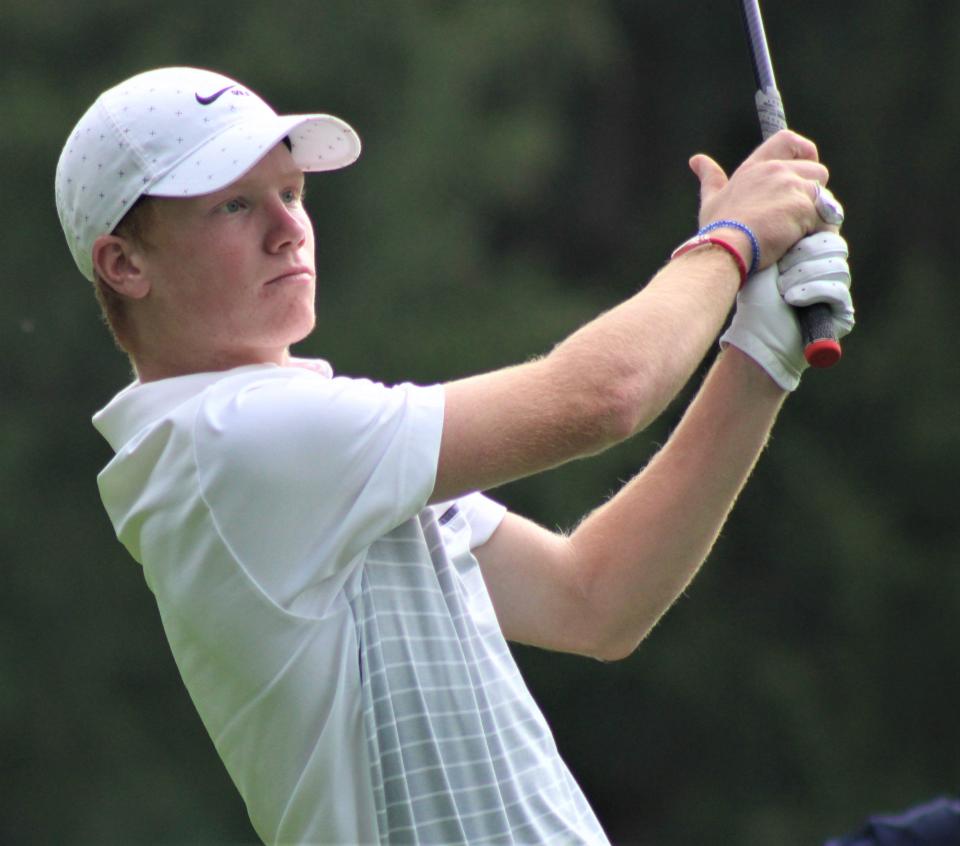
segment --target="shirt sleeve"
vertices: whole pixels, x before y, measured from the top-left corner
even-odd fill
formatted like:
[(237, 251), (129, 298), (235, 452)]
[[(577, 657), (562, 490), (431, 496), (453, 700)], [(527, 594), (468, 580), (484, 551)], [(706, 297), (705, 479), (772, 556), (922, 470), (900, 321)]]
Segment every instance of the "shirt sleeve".
[(196, 417), (194, 440), (201, 489), (221, 536), (250, 576), (284, 605), (302, 591), (341, 572), (372, 542), (418, 513), (427, 502), (435, 483), (443, 416), (443, 386), (422, 387), (408, 384), (389, 387), (369, 381), (281, 369), (251, 381), (226, 379), (209, 392)]
[(475, 549), (485, 543), (492, 535), (503, 519), (507, 511), (505, 506), (481, 493), (475, 492), (459, 499), (457, 504), (471, 528), (470, 549)]

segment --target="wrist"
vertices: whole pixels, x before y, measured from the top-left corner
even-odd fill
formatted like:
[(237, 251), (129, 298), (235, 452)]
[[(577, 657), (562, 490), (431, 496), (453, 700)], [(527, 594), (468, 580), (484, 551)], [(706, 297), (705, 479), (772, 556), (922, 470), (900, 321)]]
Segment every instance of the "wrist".
[(721, 356), (725, 362), (725, 366), (731, 367), (741, 374), (741, 378), (746, 382), (752, 384), (758, 392), (774, 396), (783, 396), (795, 390), (799, 382), (799, 378), (795, 379), (782, 375), (775, 377), (764, 363), (746, 350), (742, 349), (733, 342), (727, 342), (722, 344)]
[(748, 277), (748, 267), (741, 247), (737, 247), (728, 239), (712, 235), (699, 233), (677, 247), (671, 254), (670, 258), (673, 260), (694, 250), (705, 248), (712, 248), (725, 251), (733, 261), (736, 266), (740, 280), (740, 288), (744, 285)]
[(753, 265), (753, 251), (751, 241), (747, 235), (737, 230), (731, 229), (724, 230), (714, 230), (709, 232), (706, 236), (721, 239), (737, 250), (738, 254), (742, 257), (748, 277), (755, 273), (756, 269)]
[(759, 269), (761, 258), (761, 251), (758, 238), (750, 227), (736, 220), (728, 219), (720, 219), (707, 224), (700, 229), (697, 234), (702, 235), (722, 231), (722, 238), (740, 249), (743, 256), (749, 256), (747, 276), (752, 275)]

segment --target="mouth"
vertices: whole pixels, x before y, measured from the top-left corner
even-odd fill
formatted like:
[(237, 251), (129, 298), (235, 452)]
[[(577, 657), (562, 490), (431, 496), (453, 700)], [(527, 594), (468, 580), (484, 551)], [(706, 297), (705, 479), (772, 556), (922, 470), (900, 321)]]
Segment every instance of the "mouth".
[(269, 286), (279, 284), (309, 284), (313, 282), (315, 274), (311, 268), (303, 266), (304, 267), (294, 267), (274, 277), (266, 282), (264, 286)]

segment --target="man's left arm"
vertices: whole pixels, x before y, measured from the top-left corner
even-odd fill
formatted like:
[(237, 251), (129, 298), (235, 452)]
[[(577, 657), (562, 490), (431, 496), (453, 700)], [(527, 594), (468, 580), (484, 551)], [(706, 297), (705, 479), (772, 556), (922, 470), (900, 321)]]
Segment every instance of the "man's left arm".
[(555, 534), (511, 514), (476, 552), (502, 628), (507, 639), (612, 660), (630, 654), (695, 575), (713, 545), (726, 518), (765, 445), (786, 393), (796, 388), (807, 365), (794, 306), (822, 302), (830, 307), (837, 337), (844, 337), (855, 326), (846, 243), (836, 232), (817, 232), (799, 241), (778, 263), (752, 276), (738, 294), (733, 321), (720, 339), (723, 350), (671, 438), (654, 459), (607, 503), (590, 514), (570, 536)]
[(588, 515), (570, 536), (553, 533), (511, 513), (487, 542), (475, 550), (504, 634), (509, 640), (611, 660), (629, 655), (692, 579), (712, 547), (729, 512), (764, 447), (786, 394), (757, 364), (734, 347), (720, 354), (703, 386), (666, 445), (645, 468), (605, 504)]

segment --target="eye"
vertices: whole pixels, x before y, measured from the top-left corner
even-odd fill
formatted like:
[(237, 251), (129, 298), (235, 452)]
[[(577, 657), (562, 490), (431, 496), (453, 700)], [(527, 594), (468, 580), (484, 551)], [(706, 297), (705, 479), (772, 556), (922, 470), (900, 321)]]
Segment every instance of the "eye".
[(304, 201), (306, 194), (306, 187), (305, 186), (298, 188), (289, 188), (282, 192), (282, 197), (284, 202), (291, 205), (301, 203)]
[(239, 212), (246, 208), (246, 202), (241, 198), (234, 198), (222, 204), (221, 209), (224, 212), (228, 214), (234, 214)]

